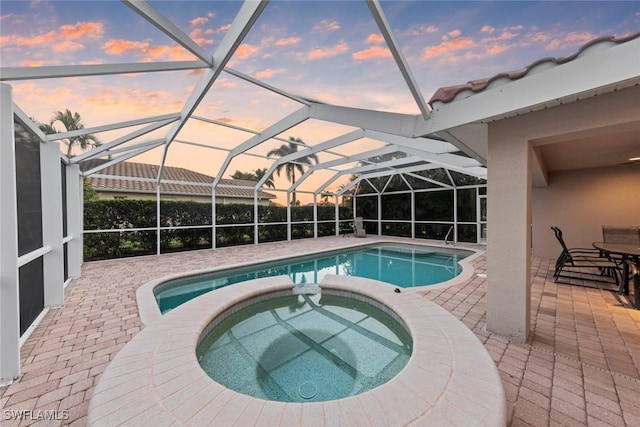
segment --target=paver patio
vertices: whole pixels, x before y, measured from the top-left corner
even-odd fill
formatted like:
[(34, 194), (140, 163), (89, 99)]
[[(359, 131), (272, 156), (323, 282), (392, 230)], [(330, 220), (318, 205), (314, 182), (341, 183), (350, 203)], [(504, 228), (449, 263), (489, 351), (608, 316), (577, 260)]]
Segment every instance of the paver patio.
[[(423, 295), (448, 310), (472, 330), (484, 344), (496, 363), (501, 374), (508, 402), (510, 426), (599, 425), (640, 425), (640, 312), (624, 306), (611, 291), (553, 283), (553, 260), (535, 259), (532, 268), (532, 333), (527, 343), (514, 342), (485, 330), (485, 278), (476, 274), (485, 273), (485, 257), (481, 256), (473, 261), (476, 272), (473, 278), (459, 285), (422, 291)], [(339, 237), (275, 243), (89, 263), (84, 264), (81, 277), (67, 286), (65, 307), (50, 310), (22, 347), (22, 376), (8, 387), (0, 388), (0, 407), (2, 411), (2, 426), (47, 425), (84, 425), (92, 390), (110, 360), (143, 326), (137, 314), (136, 289), (148, 280), (174, 273), (278, 256), (296, 255), (311, 250), (338, 248), (354, 240)], [(36, 420), (41, 410), (59, 415), (56, 421)], [(368, 237), (365, 241), (411, 241), (397, 238)], [(22, 411), (24, 420), (12, 419), (13, 411)]]

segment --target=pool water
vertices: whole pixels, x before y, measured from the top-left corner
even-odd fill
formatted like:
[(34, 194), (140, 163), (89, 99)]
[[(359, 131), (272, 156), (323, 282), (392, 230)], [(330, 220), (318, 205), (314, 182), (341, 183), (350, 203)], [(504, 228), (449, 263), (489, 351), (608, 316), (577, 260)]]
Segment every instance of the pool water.
[(249, 267), (227, 270), (206, 275), (187, 278), (167, 282), (155, 289), (154, 293), (160, 309), (163, 314), (180, 305), (204, 293), (229, 285), (258, 278), (282, 275), (289, 275), (295, 284), (313, 284), (320, 283), (326, 274), (346, 275), (374, 279), (404, 288), (430, 285), (443, 282), (455, 277), (462, 271), (458, 262), (473, 253), (465, 250), (433, 248), (413, 245), (391, 245), (387, 244), (343, 251), (318, 254), (311, 256), (292, 258), (284, 261), (253, 265)]
[(235, 312), (214, 325), (209, 333), (202, 338), (196, 352), (200, 364), (210, 377), (221, 384), (240, 393), (263, 399), (286, 402), (307, 402), (332, 400), (358, 394), (376, 387), (390, 380), (405, 366), (411, 354), (412, 340), (407, 331), (395, 318), (369, 303), (345, 296), (329, 295), (323, 291), (323, 295), (290, 295), (273, 297), (250, 305)]

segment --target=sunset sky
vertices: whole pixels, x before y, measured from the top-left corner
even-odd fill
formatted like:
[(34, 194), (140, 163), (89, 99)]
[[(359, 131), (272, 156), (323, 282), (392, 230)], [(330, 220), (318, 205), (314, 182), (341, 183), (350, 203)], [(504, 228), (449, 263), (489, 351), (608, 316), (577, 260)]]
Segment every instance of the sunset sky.
[[(640, 31), (640, 1), (574, 2), (480, 2), (382, 1), (382, 7), (426, 100), (439, 88), (522, 68), (540, 58), (569, 56), (587, 41), (603, 35), (622, 36)], [(230, 62), (229, 67), (295, 94), (333, 104), (414, 114), (419, 112), (364, 1), (271, 1)], [(192, 60), (193, 56), (122, 3), (115, 1), (0, 1), (0, 61), (2, 67)], [(192, 70), (156, 73), (11, 82), (15, 102), (30, 116), (47, 123), (55, 111), (69, 109), (80, 113), (87, 127), (180, 111), (200, 75)], [(196, 111), (199, 115), (259, 131), (299, 108), (299, 104), (247, 83), (223, 72)], [(235, 1), (152, 1), (148, 2), (211, 53), (218, 46), (242, 3)], [(209, 175), (216, 175), (227, 153), (181, 144), (172, 144), (166, 164), (190, 168)], [(187, 125), (177, 139), (229, 148), (253, 135), (198, 122)], [(352, 130), (348, 128), (310, 120), (280, 136), (298, 136), (311, 145)], [(269, 166), (271, 161), (243, 155), (232, 163), (225, 174)], [(363, 140), (335, 151), (346, 155), (382, 145), (376, 142)], [(131, 161), (159, 163), (162, 151), (158, 148)], [(282, 142), (271, 140), (250, 152), (263, 155)], [(302, 189), (313, 190), (333, 173), (323, 172)], [(103, 143), (112, 140), (123, 132), (98, 133)], [(165, 130), (142, 137), (148, 139), (163, 135)], [(320, 160), (330, 160), (337, 157), (326, 153)], [(285, 187), (285, 178), (277, 178), (280, 187)]]

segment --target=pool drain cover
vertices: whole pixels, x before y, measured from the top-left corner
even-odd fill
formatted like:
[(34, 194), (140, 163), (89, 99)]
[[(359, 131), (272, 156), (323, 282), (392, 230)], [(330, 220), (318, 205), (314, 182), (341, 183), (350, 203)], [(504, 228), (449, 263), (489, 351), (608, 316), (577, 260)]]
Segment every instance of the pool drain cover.
[(310, 381), (306, 381), (299, 386), (298, 395), (304, 399), (310, 399), (316, 396), (318, 390), (316, 384)]

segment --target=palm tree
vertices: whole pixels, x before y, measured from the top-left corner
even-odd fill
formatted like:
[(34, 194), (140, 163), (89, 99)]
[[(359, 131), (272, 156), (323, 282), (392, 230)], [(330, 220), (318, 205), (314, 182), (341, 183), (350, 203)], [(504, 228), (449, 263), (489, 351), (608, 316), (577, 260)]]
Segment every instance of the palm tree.
[[(66, 132), (84, 129), (85, 126), (79, 113), (72, 113), (68, 108), (64, 112), (58, 111), (54, 113), (54, 115), (49, 124), (40, 125), (40, 129), (47, 134), (59, 133), (57, 129), (53, 125), (59, 121), (64, 127)], [(67, 145), (66, 156), (71, 158), (73, 147), (77, 145), (84, 150), (89, 146), (92, 145), (96, 147), (101, 144), (99, 140), (95, 135), (89, 134), (63, 139), (61, 141)]]
[[(259, 168), (254, 170), (255, 177), (256, 177), (259, 182), (265, 175), (267, 171), (267, 168)], [(275, 186), (272, 175), (268, 177), (265, 181), (264, 185), (269, 188), (275, 188)]]
[[(300, 163), (311, 165), (312, 162), (318, 164), (318, 157), (314, 154), (309, 154), (311, 155), (304, 156), (298, 159), (296, 163), (289, 162), (278, 165), (276, 169), (277, 176), (280, 176), (281, 171), (284, 169), (288, 181), (293, 184), (296, 179), (296, 170), (302, 174), (304, 173), (304, 166)], [(275, 149), (270, 150), (267, 154), (267, 156), (272, 156), (283, 157), (297, 152), (299, 144), (304, 142), (299, 138), (289, 137), (289, 142)], [(293, 192), (292, 205), (297, 205), (295, 192)]]
[(232, 179), (245, 180), (256, 181), (256, 175), (250, 172), (243, 172), (239, 170), (236, 170), (231, 176)]

